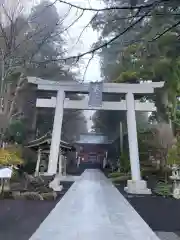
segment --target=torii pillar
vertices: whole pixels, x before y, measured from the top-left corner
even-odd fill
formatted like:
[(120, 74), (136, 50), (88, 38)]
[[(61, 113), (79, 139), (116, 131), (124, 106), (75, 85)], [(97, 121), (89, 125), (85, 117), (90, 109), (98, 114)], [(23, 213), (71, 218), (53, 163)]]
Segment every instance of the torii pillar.
[(127, 187), (125, 187), (125, 191), (132, 194), (151, 194), (151, 190), (147, 188), (147, 184), (146, 181), (142, 180), (141, 177), (140, 170), (139, 151), (138, 147), (137, 128), (136, 120), (135, 105), (134, 95), (132, 92), (128, 92), (126, 95), (127, 115), (127, 125), (128, 133), (129, 153), (131, 169), (131, 172), (132, 180), (128, 180), (127, 185)]
[(48, 174), (51, 175), (55, 174), (57, 173), (57, 169), (59, 156), (59, 150), (61, 138), (61, 133), (63, 117), (64, 103), (65, 94), (63, 90), (59, 90), (57, 93), (56, 102), (55, 113), (53, 127), (52, 135), (52, 139), (51, 143), (49, 159), (48, 170)]

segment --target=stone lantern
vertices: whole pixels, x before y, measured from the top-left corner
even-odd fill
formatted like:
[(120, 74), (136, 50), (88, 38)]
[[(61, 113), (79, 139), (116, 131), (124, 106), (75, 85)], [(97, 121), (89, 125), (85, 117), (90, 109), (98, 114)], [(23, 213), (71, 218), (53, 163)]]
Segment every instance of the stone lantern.
[(172, 176), (170, 176), (170, 179), (173, 180), (173, 197), (177, 199), (180, 199), (180, 168), (176, 165), (174, 164), (172, 167)]

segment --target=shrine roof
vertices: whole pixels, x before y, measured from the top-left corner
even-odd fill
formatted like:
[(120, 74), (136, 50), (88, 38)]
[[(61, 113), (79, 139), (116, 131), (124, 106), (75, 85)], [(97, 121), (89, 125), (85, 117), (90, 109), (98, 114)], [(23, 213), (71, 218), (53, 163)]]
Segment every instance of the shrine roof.
[(93, 133), (87, 133), (85, 134), (81, 134), (79, 139), (75, 141), (77, 142), (74, 143), (79, 144), (102, 144), (100, 145), (105, 144), (109, 144), (113, 141), (109, 141), (107, 136), (101, 134)]
[[(49, 133), (47, 133), (43, 136), (27, 143), (25, 146), (25, 147), (30, 148), (36, 150), (39, 148), (42, 148), (44, 150), (48, 150), (50, 149), (51, 141), (51, 133), (47, 132)], [(74, 146), (69, 143), (62, 140), (61, 140), (60, 144), (60, 148), (61, 148), (71, 151), (75, 150)]]

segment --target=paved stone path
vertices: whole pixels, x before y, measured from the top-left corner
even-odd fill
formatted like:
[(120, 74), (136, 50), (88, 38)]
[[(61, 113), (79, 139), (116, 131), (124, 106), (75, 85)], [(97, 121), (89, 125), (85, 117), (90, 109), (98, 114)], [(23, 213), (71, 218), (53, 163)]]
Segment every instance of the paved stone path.
[(40, 226), (30, 239), (31, 240), (160, 240), (156, 235), (120, 193), (104, 175), (104, 174), (97, 170), (86, 170), (81, 176), (81, 178), (75, 182), (66, 194)]
[(156, 232), (157, 236), (162, 240), (180, 240), (180, 237), (176, 234), (172, 232)]

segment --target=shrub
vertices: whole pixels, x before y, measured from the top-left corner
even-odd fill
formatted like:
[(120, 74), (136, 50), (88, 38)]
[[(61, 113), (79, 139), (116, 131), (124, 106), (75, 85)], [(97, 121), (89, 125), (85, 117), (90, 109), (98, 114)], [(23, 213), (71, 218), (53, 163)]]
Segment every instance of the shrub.
[(12, 191), (12, 195), (13, 199), (17, 200), (22, 199), (21, 196), (21, 195), (20, 191)]
[(8, 192), (4, 192), (3, 195), (0, 196), (2, 199), (13, 199), (12, 192), (10, 191), (6, 191)]
[(22, 168), (23, 172), (27, 172), (29, 174), (34, 174), (36, 166), (36, 161), (32, 162), (34, 161), (28, 161), (30, 162), (26, 162)]
[(159, 166), (161, 170), (165, 167), (166, 167), (167, 163), (168, 150), (170, 149), (175, 142), (175, 140), (172, 129), (170, 128), (169, 124), (165, 123), (158, 123), (157, 125), (150, 129), (149, 130), (144, 136), (142, 140), (144, 144), (146, 144), (148, 148), (148, 151), (151, 151), (151, 154), (155, 159), (160, 161), (160, 165)]
[(55, 192), (47, 192), (49, 193), (45, 192), (47, 193), (41, 193), (42, 198), (45, 200), (55, 200), (57, 197), (57, 193)]
[(120, 167), (121, 171), (125, 173), (129, 173), (131, 171), (130, 166), (130, 162), (128, 154), (124, 153), (121, 157), (120, 155)]
[(20, 200), (43, 200), (43, 198), (39, 193), (35, 192), (26, 192), (22, 193), (18, 192), (14, 192), (13, 195), (14, 199), (18, 200), (22, 199)]
[(176, 144), (175, 144), (168, 150), (167, 163), (167, 164), (172, 166), (173, 164), (178, 165), (180, 165), (180, 138), (178, 137), (177, 136), (177, 140)]
[(20, 177), (19, 172), (18, 170), (14, 169), (13, 169), (11, 178), (11, 182), (13, 182), (18, 181)]
[(157, 169), (153, 167), (143, 167), (141, 170), (141, 175), (142, 177), (150, 174), (155, 174), (159, 172), (159, 169)]
[(166, 182), (158, 182), (154, 190), (153, 191), (155, 194), (166, 197), (169, 196), (171, 196), (172, 195), (171, 190), (172, 186), (169, 184), (164, 183)]
[(126, 175), (125, 174), (121, 172), (115, 172), (108, 174), (109, 179), (110, 178), (114, 178), (122, 176)]
[(24, 171), (24, 175), (26, 183), (26, 188), (30, 187), (37, 190), (39, 187), (45, 187), (45, 185), (44, 181), (40, 176), (36, 177), (35, 177), (32, 175), (28, 174), (25, 172)]
[(0, 165), (5, 166), (16, 165), (20, 165), (24, 162), (23, 161), (21, 158), (14, 149), (7, 148), (7, 149), (0, 148)]

